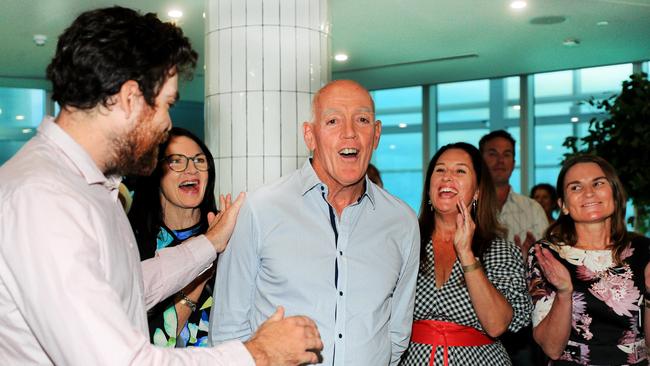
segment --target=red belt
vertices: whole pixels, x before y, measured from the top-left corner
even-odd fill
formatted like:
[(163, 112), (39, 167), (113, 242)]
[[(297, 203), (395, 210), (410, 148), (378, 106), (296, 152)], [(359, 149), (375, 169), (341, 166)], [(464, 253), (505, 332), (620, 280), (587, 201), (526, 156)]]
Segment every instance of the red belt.
[(491, 344), (495, 342), (494, 340), (483, 333), (472, 327), (463, 326), (455, 323), (433, 320), (420, 320), (413, 323), (411, 340), (416, 343), (433, 345), (429, 362), (429, 366), (434, 366), (435, 352), (437, 346), (443, 346), (444, 354), (444, 366), (448, 366), (448, 347), (465, 346), (479, 346)]

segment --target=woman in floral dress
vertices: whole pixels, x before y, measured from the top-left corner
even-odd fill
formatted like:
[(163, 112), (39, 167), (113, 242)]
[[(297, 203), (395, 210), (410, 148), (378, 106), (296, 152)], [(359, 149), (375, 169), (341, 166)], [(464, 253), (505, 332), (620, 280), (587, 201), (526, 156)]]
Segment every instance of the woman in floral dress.
[(561, 210), (560, 217), (547, 231), (545, 238), (536, 244), (529, 256), (529, 282), (534, 304), (533, 319), (533, 336), (552, 361), (553, 365), (648, 365), (647, 348), (649, 334), (648, 317), (650, 313), (648, 294), (650, 286), (649, 239), (626, 231), (625, 219), (626, 196), (620, 181), (611, 165), (601, 158), (593, 156), (580, 156), (565, 162), (558, 177), (557, 189)]
[[(203, 142), (189, 131), (175, 127), (170, 130), (170, 138), (160, 146), (158, 164), (151, 176), (139, 178), (136, 186), (134, 200), (129, 216), (137, 241), (142, 261), (153, 257), (157, 251), (177, 245), (189, 238), (205, 233), (208, 227), (208, 212), (217, 213), (214, 194), (215, 176), (214, 162), (211, 154)], [(176, 294), (154, 306), (148, 313), (149, 328), (152, 344), (162, 347), (208, 346), (208, 324), (212, 301), (212, 290), (214, 283), (214, 265)], [(169, 272), (175, 268), (168, 268)]]

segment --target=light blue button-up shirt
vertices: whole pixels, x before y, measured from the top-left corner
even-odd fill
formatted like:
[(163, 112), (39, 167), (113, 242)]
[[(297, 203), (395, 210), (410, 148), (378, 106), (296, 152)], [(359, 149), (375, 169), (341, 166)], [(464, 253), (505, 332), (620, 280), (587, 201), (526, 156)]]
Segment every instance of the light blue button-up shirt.
[[(246, 340), (280, 304), (285, 307), (287, 316), (304, 315), (311, 317), (317, 323), (324, 345), (322, 355), (324, 365), (395, 365), (408, 344), (411, 330), (415, 288), (419, 259), (419, 231), (415, 214), (405, 203), (379, 188), (366, 177), (366, 190), (359, 200), (345, 208), (339, 217), (327, 202), (328, 188), (318, 178), (308, 160), (300, 170), (250, 194), (241, 210), (230, 244), (219, 259), (211, 319), (211, 340), (215, 343), (233, 339)], [(330, 218), (333, 212), (338, 241)]]

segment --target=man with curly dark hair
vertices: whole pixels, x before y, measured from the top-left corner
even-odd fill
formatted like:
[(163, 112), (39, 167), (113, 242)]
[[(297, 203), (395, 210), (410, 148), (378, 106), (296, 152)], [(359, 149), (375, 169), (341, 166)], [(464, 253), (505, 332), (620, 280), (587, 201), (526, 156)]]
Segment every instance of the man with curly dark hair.
[(156, 348), (149, 343), (146, 310), (179, 290), (207, 268), (224, 249), (231, 234), (243, 196), (231, 203), (229, 197), (221, 200), (222, 212), (208, 217), (210, 224), (207, 232), (173, 248), (163, 249), (153, 258), (141, 263), (135, 239), (117, 195), (122, 174), (149, 174), (156, 165), (158, 145), (165, 140), (171, 124), (168, 108), (178, 99), (178, 78), (191, 75), (198, 56), (180, 28), (160, 21), (154, 14), (143, 15), (127, 8), (114, 7), (84, 12), (60, 35), (55, 55), (46, 72), (53, 85), (53, 98), (62, 108), (57, 118), (45, 117), (36, 136), (0, 169), (0, 287), (0, 353), (3, 364), (76, 365), (155, 365), (183, 364), (238, 365), (294, 365), (318, 360), (316, 353), (323, 347), (315, 323), (306, 317), (284, 317), (282, 307), (245, 343), (233, 342), (210, 348), (176, 350)]

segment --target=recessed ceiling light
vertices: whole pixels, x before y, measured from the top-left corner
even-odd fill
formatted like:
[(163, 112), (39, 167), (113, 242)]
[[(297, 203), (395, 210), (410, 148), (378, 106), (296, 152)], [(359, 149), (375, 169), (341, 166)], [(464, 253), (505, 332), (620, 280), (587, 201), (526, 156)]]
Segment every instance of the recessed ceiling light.
[(525, 8), (527, 5), (528, 4), (524, 1), (518, 0), (517, 1), (513, 1), (510, 3), (510, 7), (513, 9), (517, 9), (517, 10)]
[(31, 133), (32, 131), (32, 129), (30, 128), (24, 128), (26, 129), (22, 129), (22, 133), (25, 134)]
[(564, 40), (562, 44), (565, 46), (570, 47), (574, 47), (579, 45), (580, 43), (580, 41), (578, 39), (574, 38), (568, 38)]
[(202, 14), (202, 18), (204, 18), (205, 20), (206, 16), (204, 11)]
[(575, 123), (579, 122), (579, 118), (577, 117), (571, 117), (571, 122)]
[(334, 59), (339, 62), (344, 62), (348, 60), (348, 55), (343, 53), (339, 53), (334, 56)]
[(390, 150), (394, 150), (396, 149), (396, 145), (392, 144), (390, 146), (389, 144), (389, 148)]
[(168, 12), (168, 16), (173, 19), (178, 19), (182, 17), (183, 16), (183, 12), (181, 10), (175, 9), (173, 9)]
[(17, 115), (16, 114), (15, 119), (20, 121), (25, 119), (25, 116), (23, 115)]
[(515, 105), (511, 107), (515, 110), (520, 110), (521, 108), (521, 106), (519, 105)]
[(545, 146), (546, 150), (547, 150), (551, 151), (553, 148), (553, 146), (551, 145), (547, 145)]
[(0, 116), (2, 113), (2, 109), (0, 107)]
[(605, 26), (609, 25), (609, 22), (605, 20), (601, 21), (600, 21), (595, 24), (598, 26)]
[(398, 126), (400, 128), (406, 128), (408, 125), (407, 124), (402, 122), (403, 123), (399, 123)]

